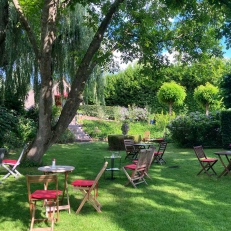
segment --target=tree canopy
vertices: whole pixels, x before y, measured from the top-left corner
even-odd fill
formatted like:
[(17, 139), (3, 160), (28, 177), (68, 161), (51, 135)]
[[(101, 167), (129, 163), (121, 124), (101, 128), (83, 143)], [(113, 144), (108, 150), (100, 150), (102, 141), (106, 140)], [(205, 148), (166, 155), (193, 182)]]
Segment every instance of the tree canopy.
[(217, 106), (218, 109), (221, 104), (221, 102), (218, 97), (219, 97), (218, 92), (219, 94), (219, 90), (218, 87), (211, 85), (213, 84), (207, 83), (205, 85), (201, 85), (196, 88), (194, 92), (194, 96), (195, 100), (199, 103), (200, 106), (206, 110), (206, 115), (208, 115), (209, 111), (209, 107), (213, 107)]
[[(197, 0), (189, 1), (182, 0), (178, 1), (154, 0), (139, 1), (131, 0), (117, 0), (113, 2), (101, 0), (83, 0), (79, 1), (73, 0), (66, 1), (50, 0), (14, 0), (10, 1), (1, 0), (0, 15), (6, 16), (0, 23), (0, 48), (4, 53), (0, 65), (5, 89), (14, 90), (13, 95), (18, 95), (18, 89), (23, 90), (22, 96), (26, 94), (26, 88), (32, 79), (39, 91), (39, 126), (37, 134), (28, 153), (28, 158), (37, 161), (41, 161), (43, 155), (46, 151), (57, 139), (67, 127), (83, 99), (84, 88), (91, 74), (98, 65), (112, 70), (117, 66), (113, 64), (111, 57), (114, 51), (120, 52), (122, 60), (126, 62), (136, 59), (144, 65), (146, 73), (150, 73), (150, 70), (160, 68), (169, 64), (169, 60), (163, 51), (175, 52), (179, 60), (189, 63), (203, 59), (222, 55), (219, 40), (224, 33), (229, 39), (226, 22), (230, 17), (230, 5), (228, 1)], [(53, 80), (64, 77), (69, 79), (72, 86), (65, 105), (57, 122), (53, 127), (51, 122), (52, 116), (52, 92)]]
[(163, 84), (160, 88), (157, 93), (158, 100), (162, 103), (168, 104), (169, 108), (169, 114), (172, 115), (172, 108), (173, 104), (180, 105), (182, 105), (186, 96), (185, 88), (181, 86), (173, 81), (172, 82), (168, 82), (164, 83)]

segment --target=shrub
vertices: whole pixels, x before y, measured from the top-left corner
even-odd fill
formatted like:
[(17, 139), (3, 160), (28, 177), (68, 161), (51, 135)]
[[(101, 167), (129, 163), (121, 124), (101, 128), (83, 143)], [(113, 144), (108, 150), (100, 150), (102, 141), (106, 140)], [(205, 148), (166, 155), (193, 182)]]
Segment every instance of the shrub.
[(186, 147), (191, 147), (195, 145), (201, 145), (209, 147), (221, 147), (222, 143), (220, 128), (220, 121), (218, 113), (211, 114), (207, 116), (198, 112), (193, 113), (188, 114), (190, 115), (179, 116), (168, 124), (167, 127), (171, 133), (172, 139), (174, 141), (181, 146)]
[(221, 116), (220, 114), (221, 122), (221, 128), (222, 138), (222, 142), (223, 148), (228, 149), (230, 149), (231, 139), (231, 110), (223, 110), (225, 111), (221, 111)]
[(141, 136), (139, 135), (125, 135), (127, 136), (121, 135), (108, 135), (108, 141), (109, 149), (112, 150), (116, 150), (118, 151), (125, 150), (124, 141), (124, 139), (132, 139), (136, 142), (134, 143), (139, 143), (141, 140)]
[(56, 142), (57, 143), (62, 143), (60, 144), (66, 143), (70, 143), (75, 141), (76, 139), (75, 140), (75, 135), (71, 132), (69, 128), (67, 129), (66, 129), (64, 133), (60, 136)]

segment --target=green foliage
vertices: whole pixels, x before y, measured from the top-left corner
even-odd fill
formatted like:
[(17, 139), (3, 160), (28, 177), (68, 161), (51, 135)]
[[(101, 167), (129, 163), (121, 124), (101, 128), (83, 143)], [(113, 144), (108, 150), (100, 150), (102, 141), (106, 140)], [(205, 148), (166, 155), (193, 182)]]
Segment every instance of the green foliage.
[(186, 96), (185, 90), (186, 89), (173, 81), (169, 82), (165, 82), (160, 88), (157, 93), (157, 96), (160, 103), (163, 103), (168, 105), (169, 107), (169, 114), (172, 115), (172, 108), (173, 104), (178, 105), (182, 105)]
[(179, 116), (174, 119), (170, 123), (167, 127), (171, 134), (172, 140), (178, 144), (182, 147), (191, 147), (195, 145), (200, 145), (212, 147), (221, 147), (222, 141), (221, 133), (220, 128), (220, 121), (219, 114), (211, 114), (208, 116), (197, 112), (195, 113), (190, 113), (189, 115)]
[(224, 75), (221, 81), (220, 86), (221, 96), (222, 94), (224, 104), (226, 108), (231, 108), (231, 74), (226, 74), (228, 75)]
[(85, 115), (92, 116), (93, 116), (106, 119), (106, 118), (113, 119), (115, 118), (115, 111), (116, 107), (105, 106), (99, 105), (81, 105), (78, 111), (78, 113), (81, 113)]
[(104, 91), (105, 103), (110, 106), (115, 106), (128, 107), (128, 105), (135, 105), (140, 108), (144, 108), (148, 105), (156, 111), (161, 106), (158, 102), (156, 98), (155, 91), (157, 88), (155, 84), (155, 81), (151, 79), (149, 75), (144, 75), (142, 72), (142, 66), (136, 64), (133, 66), (129, 65), (125, 70), (121, 71), (116, 74), (112, 75), (112, 74), (105, 76), (106, 82)]
[(231, 111), (229, 110), (225, 110), (227, 111), (221, 111), (220, 118), (221, 122), (221, 126), (222, 142), (223, 148), (228, 149), (230, 149), (231, 139)]
[(30, 107), (26, 112), (25, 117), (32, 120), (36, 123), (38, 123), (39, 115), (39, 111), (38, 107), (34, 106)]
[(201, 85), (196, 88), (194, 92), (194, 97), (195, 99), (202, 108), (206, 109), (207, 106), (210, 106), (211, 108), (216, 110), (221, 108), (221, 100), (218, 99), (218, 95), (219, 91), (218, 87), (216, 87), (211, 84), (207, 82), (205, 85)]
[(124, 135), (126, 136), (122, 135), (108, 135), (108, 140), (109, 150), (113, 150), (120, 151), (125, 150), (124, 141), (124, 139), (133, 139), (135, 143), (139, 143), (141, 140), (141, 135)]
[(0, 107), (0, 127), (1, 131), (0, 136), (0, 146), (2, 147), (6, 147), (11, 148), (20, 147), (25, 143), (33, 139), (36, 133), (37, 124), (32, 120), (21, 115), (12, 110), (9, 110), (4, 107)]
[(160, 88), (157, 93), (158, 100), (161, 102), (169, 105), (170, 104), (182, 105), (184, 100), (186, 96), (185, 90), (184, 87), (181, 86), (173, 81), (172, 82), (164, 83), (163, 84)]
[[(121, 127), (123, 122), (114, 121), (98, 120), (83, 120), (83, 130), (87, 133), (93, 138), (97, 138), (102, 137), (100, 138), (106, 139), (109, 135), (113, 135), (117, 134), (117, 135), (121, 134), (122, 135)], [(128, 135), (141, 135), (142, 138), (144, 133), (144, 132), (148, 130), (150, 131), (151, 135), (152, 138), (159, 137), (163, 137), (163, 135), (165, 131), (165, 123), (161, 123), (162, 118), (161, 116), (157, 116), (157, 118), (156, 122), (158, 125), (156, 126), (152, 124), (150, 124), (146, 122), (129, 122), (129, 126), (130, 128), (128, 132)], [(96, 126), (99, 131), (98, 133), (95, 133), (95, 130)]]
[(60, 136), (56, 142), (57, 143), (63, 144), (67, 143), (71, 143), (75, 141), (76, 139), (75, 140), (75, 135), (71, 132), (69, 128), (67, 128), (64, 133)]
[(2, 106), (0, 106), (0, 131), (1, 129), (0, 136), (0, 147), (6, 146), (5, 143), (7, 140), (10, 141), (8, 138), (10, 138), (9, 136), (10, 132), (14, 132), (16, 127), (18, 123), (18, 117), (17, 119), (16, 114), (12, 109), (11, 111)]
[(11, 148), (21, 147), (21, 145), (30, 141), (35, 137), (37, 129), (37, 123), (36, 123), (32, 120), (20, 115), (17, 115), (17, 124), (15, 124), (14, 129), (10, 130), (7, 131), (4, 138), (4, 146), (8, 146), (6, 147)]

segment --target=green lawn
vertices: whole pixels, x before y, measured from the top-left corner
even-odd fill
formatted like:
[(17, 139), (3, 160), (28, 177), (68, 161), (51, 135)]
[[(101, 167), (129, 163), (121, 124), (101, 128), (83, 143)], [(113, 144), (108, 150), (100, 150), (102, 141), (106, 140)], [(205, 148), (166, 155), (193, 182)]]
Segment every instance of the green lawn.
[[(229, 230), (230, 226), (231, 208), (230, 210), (231, 199), (230, 190), (231, 176), (224, 176), (218, 179), (216, 176), (209, 177), (205, 174), (198, 176), (196, 175), (200, 168), (198, 161), (192, 149), (185, 149), (177, 148), (172, 144), (169, 143), (165, 154), (166, 165), (152, 164), (149, 174), (153, 180), (147, 179), (148, 185), (142, 184), (138, 185), (136, 190), (130, 185), (125, 187), (124, 184), (127, 180), (124, 173), (122, 171), (115, 176), (119, 177), (112, 181), (102, 177), (99, 182), (99, 200), (102, 205), (102, 213), (97, 213), (89, 203), (85, 204), (78, 216), (75, 212), (82, 198), (82, 194), (69, 188), (71, 208), (71, 215), (66, 211), (60, 211), (60, 221), (55, 224), (55, 230), (66, 231), (78, 230), (101, 231), (137, 231), (142, 230), (149, 231), (201, 231), (206, 231)], [(87, 179), (93, 179), (103, 165), (104, 157), (109, 154), (107, 142), (97, 142), (93, 143), (79, 143), (64, 145), (55, 145), (44, 155), (44, 164), (51, 164), (52, 158), (56, 158), (56, 165), (70, 165), (75, 166), (75, 170), (69, 175), (69, 183), (78, 178)], [(7, 231), (28, 230), (30, 225), (26, 183), (24, 176), (16, 179), (11, 176), (0, 184), (1, 195), (0, 200), (0, 230)], [(35, 168), (22, 168), (18, 168), (22, 174), (42, 174)], [(208, 156), (214, 157), (214, 153), (218, 149), (205, 149)], [(215, 166), (215, 170), (219, 173), (224, 169), (219, 161)], [(122, 157), (122, 166), (130, 162), (124, 159), (125, 152), (121, 152)], [(63, 185), (63, 175), (59, 174), (59, 181), (60, 189)], [(0, 178), (5, 174), (5, 170), (1, 167), (0, 172)], [(11, 156), (15, 159), (18, 153)], [(42, 222), (40, 225), (45, 226)]]

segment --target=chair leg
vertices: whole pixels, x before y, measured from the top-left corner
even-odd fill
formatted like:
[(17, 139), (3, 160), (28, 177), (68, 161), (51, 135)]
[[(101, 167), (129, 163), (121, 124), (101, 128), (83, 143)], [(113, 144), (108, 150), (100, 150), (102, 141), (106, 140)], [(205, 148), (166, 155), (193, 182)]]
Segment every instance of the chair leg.
[(11, 168), (6, 166), (7, 165), (3, 165), (2, 163), (2, 165), (8, 172), (4, 177), (3, 175), (2, 179), (5, 179), (11, 175), (12, 174), (16, 179), (18, 177), (17, 174), (15, 174)]
[(31, 215), (31, 220), (30, 231), (34, 230), (33, 229), (35, 217), (35, 211), (36, 205), (35, 204), (31, 204), (31, 210), (32, 208)]
[(76, 209), (76, 213), (79, 213), (83, 206), (86, 202), (88, 198), (88, 192), (84, 190), (79, 190), (81, 191), (83, 195), (85, 195), (77, 210)]
[(211, 169), (213, 171), (214, 175), (218, 175), (217, 174), (213, 168), (213, 166), (216, 162), (215, 161), (212, 165), (209, 163), (208, 163), (205, 165), (204, 165), (201, 163), (202, 168), (198, 173), (197, 175), (199, 175), (203, 172), (207, 174), (208, 176), (212, 176), (211, 175), (208, 171)]

